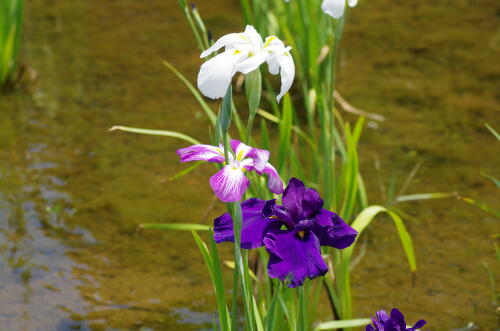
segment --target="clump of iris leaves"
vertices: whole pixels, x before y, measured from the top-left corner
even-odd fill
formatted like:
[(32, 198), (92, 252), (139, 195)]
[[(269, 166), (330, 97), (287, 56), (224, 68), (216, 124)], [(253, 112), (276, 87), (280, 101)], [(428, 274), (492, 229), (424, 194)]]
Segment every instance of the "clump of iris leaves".
[[(240, 0), (245, 21), (261, 34), (279, 36), (290, 46), (297, 70), (296, 82), (291, 94), (286, 94), (280, 105), (276, 100), (272, 79), (266, 78), (257, 70), (245, 77), (245, 88), (248, 104), (248, 117), (246, 124), (232, 99), (232, 90), (230, 86), (217, 115), (201, 94), (181, 72), (168, 62), (163, 62), (187, 87), (199, 104), (212, 127), (210, 139), (211, 145), (216, 146), (228, 137), (230, 124), (234, 125), (233, 138), (272, 152), (274, 165), (282, 179), (299, 178), (308, 186), (320, 192), (326, 209), (335, 211), (349, 225), (359, 233), (353, 245), (341, 250), (323, 247), (321, 252), (330, 270), (322, 277), (306, 281), (297, 289), (289, 288), (278, 280), (270, 278), (266, 268), (269, 258), (263, 246), (251, 252), (240, 248), (239, 232), (242, 224), (241, 203), (227, 202), (228, 213), (234, 218), (235, 242), (234, 261), (224, 261), (224, 265), (233, 270), (232, 292), (224, 285), (223, 268), (211, 226), (187, 223), (143, 224), (141, 228), (154, 228), (191, 231), (206, 264), (213, 284), (218, 310), (218, 321), (214, 321), (214, 329), (235, 330), (243, 323), (246, 330), (323, 330), (366, 326), (371, 320), (364, 318), (354, 318), (350, 279), (350, 272), (364, 254), (363, 233), (378, 214), (385, 214), (394, 224), (408, 263), (409, 271), (414, 275), (418, 269), (411, 237), (403, 221), (405, 213), (397, 206), (399, 202), (450, 197), (456, 197), (456, 193), (434, 193), (403, 195), (418, 168), (414, 169), (396, 195), (392, 195), (386, 206), (369, 204), (362, 175), (359, 168), (358, 149), (366, 117), (376, 120), (383, 120), (382, 116), (357, 109), (348, 104), (335, 89), (337, 55), (346, 15), (334, 20), (327, 15), (321, 15), (320, 0)], [(188, 4), (185, 0), (178, 1), (193, 32), (200, 51), (205, 51), (213, 45), (213, 41), (196, 7)], [(176, 138), (192, 144), (201, 144), (197, 139), (176, 131), (154, 130), (117, 126), (111, 129)], [(252, 172), (247, 196), (269, 200), (273, 197), (262, 180)], [(318, 312), (325, 294), (329, 301), (332, 316), (330, 321), (318, 323)], [(353, 125), (343, 119), (337, 106), (360, 115)], [(198, 162), (173, 176), (171, 180), (180, 180), (203, 163)], [(241, 320), (239, 305), (242, 300), (244, 307)], [(236, 79), (237, 88), (243, 86), (242, 79)], [(199, 233), (209, 232), (206, 242)], [(257, 136), (252, 130), (255, 123), (259, 128)], [(249, 253), (256, 262), (249, 266)], [(263, 109), (260, 104), (261, 97), (265, 97)], [(359, 245), (358, 255), (352, 255)], [(225, 296), (231, 293), (230, 300)], [(395, 192), (395, 186), (389, 190)]]

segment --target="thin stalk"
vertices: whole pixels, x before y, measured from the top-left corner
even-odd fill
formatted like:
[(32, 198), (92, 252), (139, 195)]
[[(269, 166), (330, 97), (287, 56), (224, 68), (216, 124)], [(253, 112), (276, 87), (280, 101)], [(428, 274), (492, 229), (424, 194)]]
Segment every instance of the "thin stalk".
[(298, 330), (301, 331), (305, 331), (306, 329), (306, 310), (305, 303), (304, 286), (299, 286), (298, 290), (299, 302), (299, 317)]
[(231, 315), (231, 330), (237, 330), (238, 314), (238, 290), (239, 276), (238, 278), (239, 272), (239, 268), (237, 264), (235, 264), (233, 276), (232, 298)]

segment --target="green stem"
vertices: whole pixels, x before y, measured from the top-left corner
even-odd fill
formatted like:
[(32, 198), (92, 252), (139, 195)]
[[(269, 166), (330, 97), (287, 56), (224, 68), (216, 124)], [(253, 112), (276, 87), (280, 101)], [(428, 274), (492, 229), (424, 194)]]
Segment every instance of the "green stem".
[(299, 321), (298, 330), (301, 331), (305, 331), (306, 329), (306, 312), (305, 303), (304, 286), (300, 286), (298, 289), (299, 301)]

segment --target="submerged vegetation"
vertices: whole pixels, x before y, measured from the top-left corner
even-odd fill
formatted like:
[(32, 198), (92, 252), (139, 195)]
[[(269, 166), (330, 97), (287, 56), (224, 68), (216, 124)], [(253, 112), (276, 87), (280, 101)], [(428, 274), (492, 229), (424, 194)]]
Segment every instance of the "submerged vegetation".
[(22, 0), (2, 0), (0, 4), (0, 87), (4, 87), (13, 84), (14, 82), (18, 66), (18, 58), (22, 29), (24, 4)]

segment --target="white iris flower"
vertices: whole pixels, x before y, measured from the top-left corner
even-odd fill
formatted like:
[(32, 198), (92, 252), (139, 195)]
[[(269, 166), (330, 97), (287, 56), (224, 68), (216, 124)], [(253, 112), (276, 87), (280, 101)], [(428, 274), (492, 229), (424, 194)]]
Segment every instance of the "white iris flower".
[[(326, 13), (331, 16), (335, 19), (338, 19), (342, 17), (344, 13), (345, 8), (346, 0), (323, 0), (322, 6), (322, 10)], [(358, 0), (347, 0), (349, 7), (353, 7), (357, 5)]]
[[(323, 0), (322, 5), (322, 10), (329, 15), (335, 19), (338, 19), (342, 17), (344, 13), (346, 1), (347, 1), (349, 7), (355, 7), (358, 1), (359, 0)], [(285, 2), (289, 2), (289, 0), (285, 0)]]
[(231, 82), (233, 76), (238, 72), (247, 74), (255, 70), (266, 61), (268, 65), (270, 73), (274, 75), (280, 73), (281, 77), (281, 89), (277, 98), (278, 102), (290, 88), (293, 82), (295, 71), (295, 66), (290, 51), (291, 47), (286, 47), (281, 40), (274, 36), (269, 36), (263, 41), (260, 35), (253, 26), (248, 25), (243, 33), (233, 33), (223, 36), (218, 40), (208, 49), (203, 52), (200, 57), (204, 58), (223, 47), (225, 47), (225, 51), (217, 55), (203, 64), (198, 75), (198, 87), (204, 95), (212, 99), (223, 98)]

